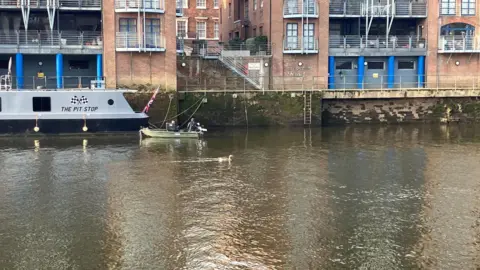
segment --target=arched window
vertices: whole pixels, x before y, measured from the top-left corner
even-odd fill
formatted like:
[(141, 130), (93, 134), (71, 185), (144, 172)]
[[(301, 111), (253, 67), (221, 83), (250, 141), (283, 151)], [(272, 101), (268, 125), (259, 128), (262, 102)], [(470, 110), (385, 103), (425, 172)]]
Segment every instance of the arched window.
[(441, 27), (441, 36), (474, 36), (475, 31), (475, 27), (469, 24), (463, 23), (450, 23), (452, 24), (448, 24)]

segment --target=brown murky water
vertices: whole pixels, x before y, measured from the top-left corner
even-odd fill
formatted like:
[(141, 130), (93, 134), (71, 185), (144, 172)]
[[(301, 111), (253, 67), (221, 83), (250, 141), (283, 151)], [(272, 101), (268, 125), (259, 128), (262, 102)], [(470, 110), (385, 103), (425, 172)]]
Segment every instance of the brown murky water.
[[(11, 269), (479, 269), (480, 263), (480, 128), (468, 127), (413, 126), (373, 127), (354, 126), (306, 130), (255, 130), (212, 133), (202, 141), (146, 140), (139, 144), (138, 138), (84, 138), (22, 139), (0, 139), (0, 268)], [(210, 159), (234, 154), (234, 159), (230, 164)]]

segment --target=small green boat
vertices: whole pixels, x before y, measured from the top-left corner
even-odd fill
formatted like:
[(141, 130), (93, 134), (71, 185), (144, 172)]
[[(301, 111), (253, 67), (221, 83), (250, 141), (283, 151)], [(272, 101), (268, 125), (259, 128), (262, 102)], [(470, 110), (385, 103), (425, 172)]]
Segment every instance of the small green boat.
[(158, 129), (142, 128), (140, 131), (142, 135), (147, 136), (145, 137), (160, 138), (194, 138), (199, 139), (202, 134), (203, 136), (203, 131), (182, 131), (184, 130), (176, 131), (169, 131), (165, 129)]

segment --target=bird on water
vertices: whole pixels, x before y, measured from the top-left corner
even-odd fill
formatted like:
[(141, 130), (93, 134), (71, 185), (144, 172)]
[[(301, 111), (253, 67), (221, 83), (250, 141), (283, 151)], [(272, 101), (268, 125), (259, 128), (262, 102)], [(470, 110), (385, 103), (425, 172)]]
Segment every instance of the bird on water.
[(227, 162), (225, 161), (231, 162), (231, 161), (233, 157), (233, 155), (229, 155), (228, 157), (219, 157), (218, 160), (220, 162)]

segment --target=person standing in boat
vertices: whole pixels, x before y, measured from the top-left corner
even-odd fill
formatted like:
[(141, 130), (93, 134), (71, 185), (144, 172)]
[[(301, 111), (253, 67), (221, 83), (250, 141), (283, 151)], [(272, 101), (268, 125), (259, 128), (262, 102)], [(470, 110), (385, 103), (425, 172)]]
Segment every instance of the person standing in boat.
[(187, 130), (188, 132), (192, 131), (192, 128), (193, 130), (196, 126), (195, 127), (195, 122), (194, 118), (191, 118), (191, 119), (187, 126)]

